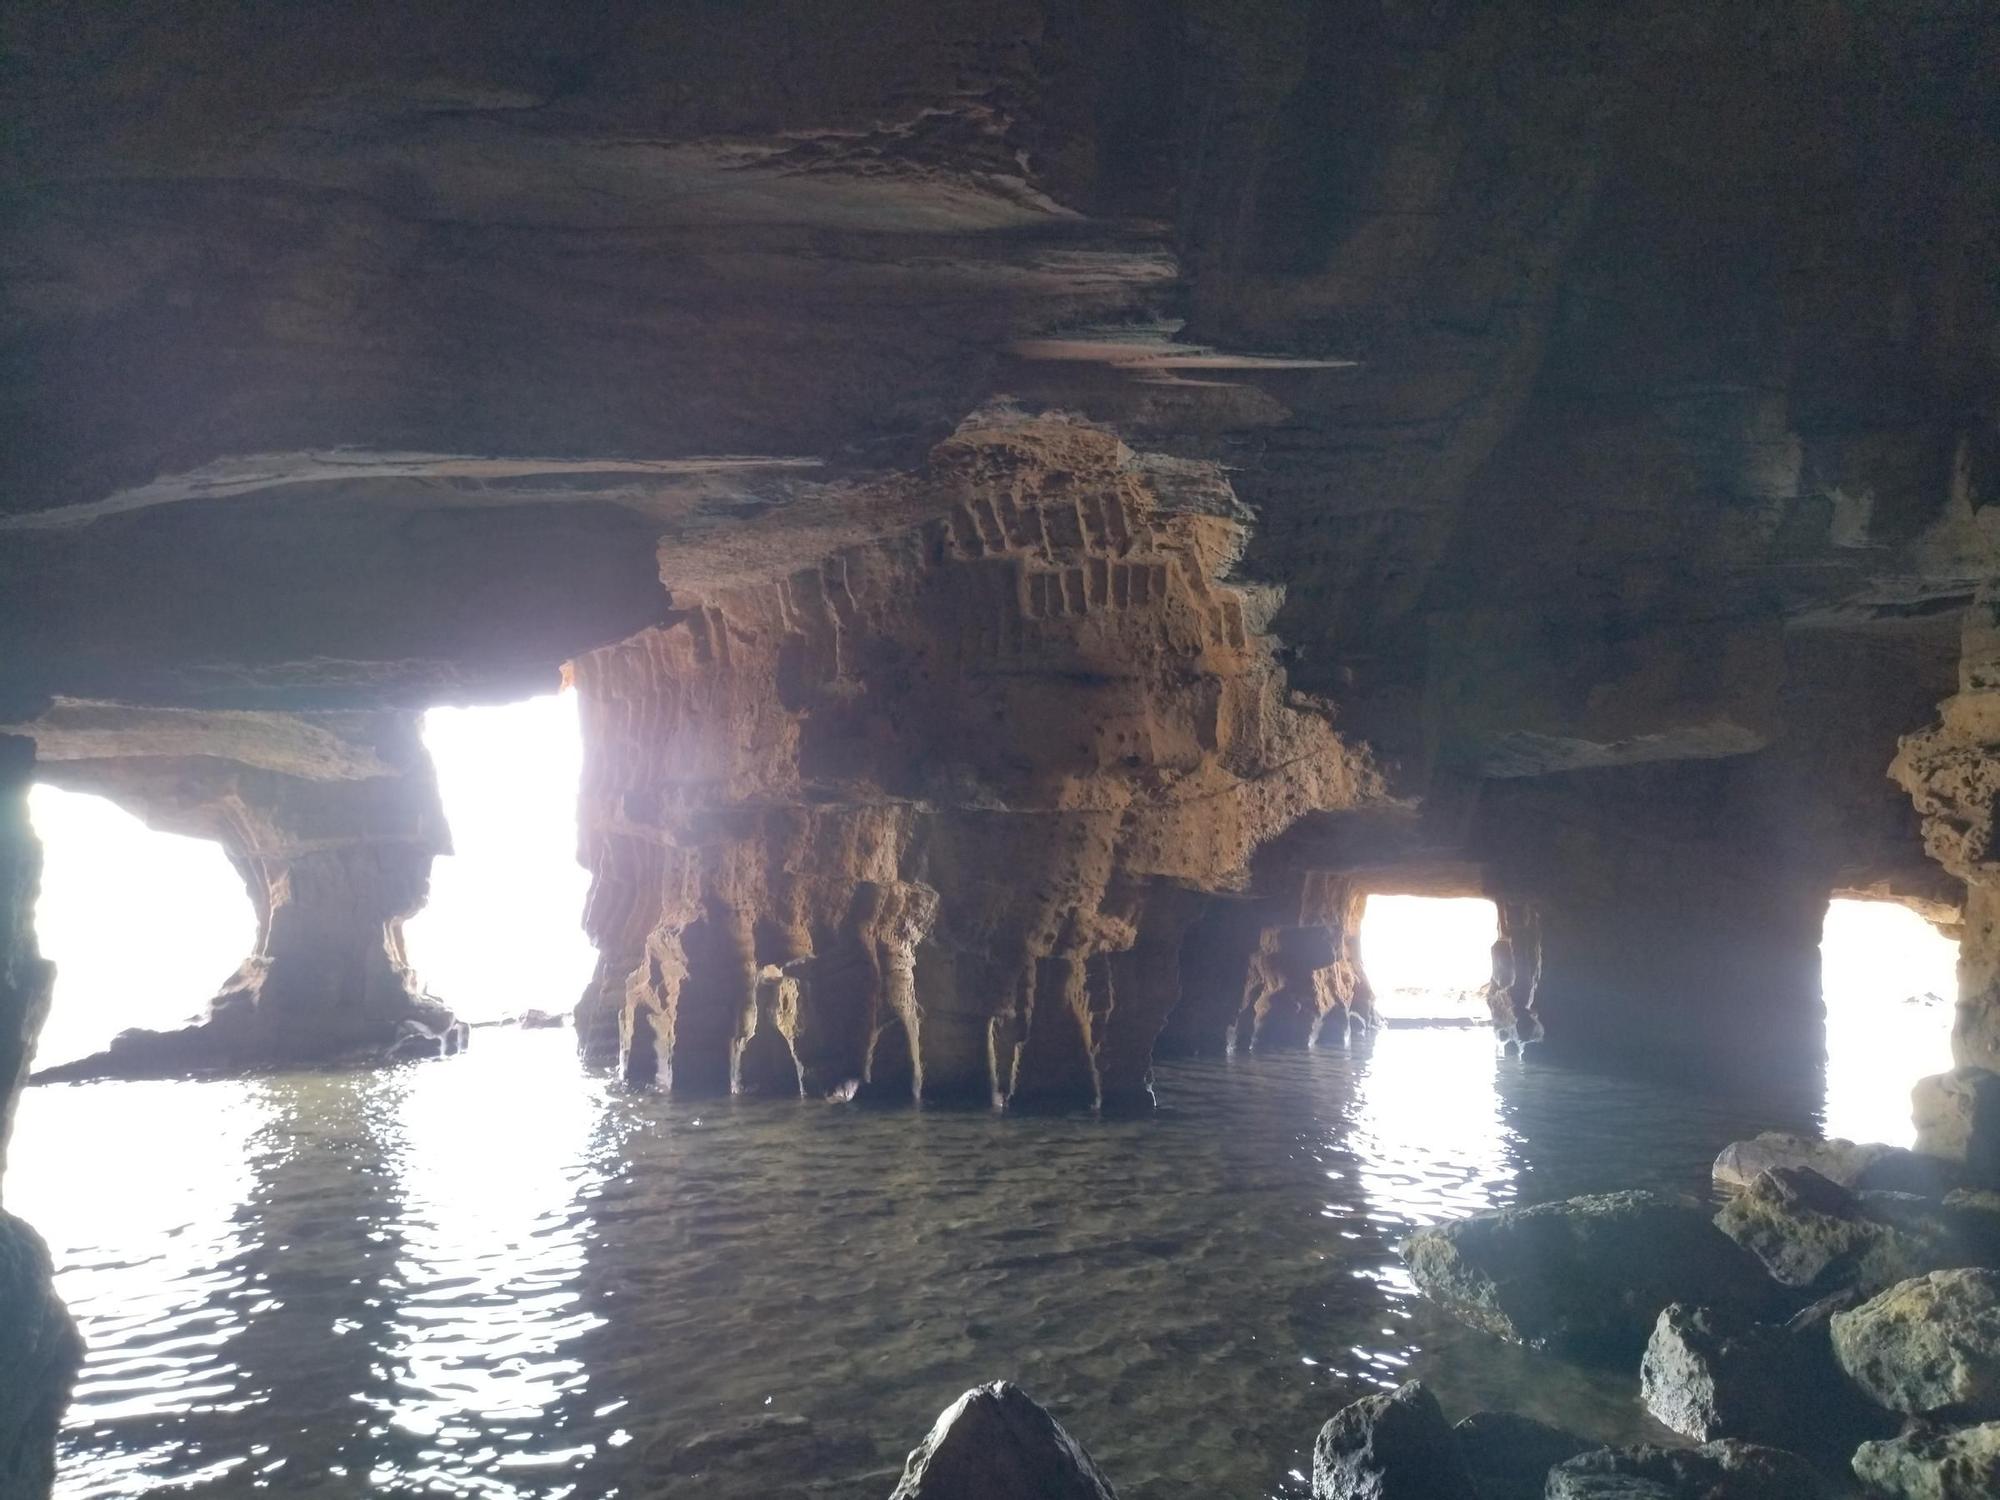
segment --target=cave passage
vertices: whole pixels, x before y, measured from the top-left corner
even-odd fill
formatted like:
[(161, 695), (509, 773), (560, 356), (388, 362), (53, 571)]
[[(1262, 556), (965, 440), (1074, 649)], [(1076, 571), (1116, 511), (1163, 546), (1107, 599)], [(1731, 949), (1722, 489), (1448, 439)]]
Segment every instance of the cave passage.
[(596, 954), (580, 925), (589, 876), (577, 863), (576, 804), (582, 757), (576, 694), (567, 691), (503, 706), (431, 709), (424, 717), (423, 738), (435, 765), (453, 851), (433, 865), (428, 903), (403, 929), (410, 962), (424, 985), (468, 1022), (491, 1021), (533, 1010), (566, 1015), (590, 977)]
[(1367, 899), (1360, 926), (1361, 961), (1373, 988), (1376, 1014), (1386, 1021), (1488, 1020), (1484, 988), (1492, 974), (1492, 948), (1498, 934), (1495, 903), (1478, 898), (1372, 894)]
[(168, 1028), (200, 1012), (254, 945), (258, 923), (243, 881), (219, 846), (206, 840), (156, 831), (107, 799), (39, 783), (29, 795), (30, 814), (44, 853), (35, 927), (42, 954), (56, 963), (55, 997), (35, 1053), (38, 1067), (70, 1061), (103, 1049), (117, 1033), (131, 1027)]
[(1824, 1130), (1827, 1135), (1907, 1146), (1914, 1143), (1910, 1090), (1920, 1077), (1950, 1070), (1958, 946), (1915, 911), (1888, 901), (1835, 899), (1828, 906), (1821, 947), (1827, 1054)]

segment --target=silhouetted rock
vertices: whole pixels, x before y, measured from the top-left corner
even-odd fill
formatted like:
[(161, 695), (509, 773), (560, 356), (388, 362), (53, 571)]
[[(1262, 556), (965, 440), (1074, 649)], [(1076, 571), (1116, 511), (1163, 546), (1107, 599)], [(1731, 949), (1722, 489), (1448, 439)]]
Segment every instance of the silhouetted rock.
[(1415, 1380), (1390, 1393), (1365, 1397), (1342, 1409), (1322, 1427), (1314, 1446), (1312, 1483), (1315, 1500), (1478, 1500), (1478, 1495), (1451, 1428), (1431, 1392)]
[(0, 1496), (25, 1497), (47, 1495), (53, 1480), (57, 1432), (85, 1351), (74, 1323), (54, 1290), (52, 1265), (46, 1248), (34, 1229), (13, 1216), (0, 1211)]
[(1051, 1415), (1009, 1382), (995, 1382), (969, 1390), (942, 1413), (922, 1443), (909, 1455), (905, 1471), (889, 1500), (1116, 1500), (1113, 1489), (1084, 1450)]
[(1876, 1403), (1913, 1416), (1948, 1410), (1978, 1418), (2000, 1417), (2000, 1271), (1948, 1269), (1900, 1283), (1853, 1310), (1832, 1316), (1832, 1347), (1842, 1368)]
[(1663, 1306), (1678, 1301), (1701, 1303), (1753, 1316), (1770, 1302), (1770, 1284), (1756, 1261), (1719, 1231), (1702, 1208), (1647, 1192), (1620, 1192), (1522, 1208), (1501, 1209), (1418, 1231), (1402, 1251), (1417, 1287), (1459, 1320), (1531, 1347), (1604, 1358), (1637, 1358)]

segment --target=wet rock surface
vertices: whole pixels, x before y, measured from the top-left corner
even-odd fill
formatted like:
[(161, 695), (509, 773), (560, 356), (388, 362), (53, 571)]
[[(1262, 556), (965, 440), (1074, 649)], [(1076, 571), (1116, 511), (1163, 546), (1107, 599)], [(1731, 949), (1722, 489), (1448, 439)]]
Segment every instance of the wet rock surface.
[(1704, 1209), (1649, 1192), (1619, 1192), (1487, 1213), (1417, 1232), (1404, 1246), (1403, 1256), (1419, 1289), (1463, 1322), (1530, 1347), (1592, 1358), (1637, 1360), (1665, 1304), (1687, 1301), (1752, 1316), (1770, 1306), (1770, 1284), (1755, 1260), (1714, 1227)]
[(993, 1382), (968, 1391), (942, 1413), (922, 1443), (913, 1452), (889, 1500), (1113, 1500), (1116, 1493), (1084, 1450), (1053, 1417), (1017, 1387), (1007, 1382)]
[(1688, 1450), (1645, 1446), (1623, 1449), (1599, 1449), (1560, 1464), (1547, 1475), (1546, 1500), (1823, 1500), (1825, 1489), (1810, 1465), (1802, 1457), (1782, 1450), (1725, 1439)]
[(1899, 1284), (1852, 1310), (1831, 1318), (1832, 1347), (1843, 1371), (1880, 1406), (1912, 1415), (1949, 1411), (1983, 1419), (2000, 1417), (2000, 1270), (1940, 1270)]
[(2000, 1493), (2000, 1422), (1953, 1429), (1920, 1425), (1896, 1437), (1862, 1444), (1852, 1458), (1852, 1471), (1870, 1493), (1894, 1500), (1987, 1500)]
[(1485, 1411), (1468, 1415), (1453, 1426), (1452, 1435), (1481, 1500), (1543, 1500), (1549, 1471), (1560, 1463), (1600, 1445), (1561, 1428), (1511, 1412)]
[(1320, 1431), (1313, 1448), (1312, 1481), (1314, 1500), (1480, 1500), (1453, 1433), (1434, 1397), (1422, 1383), (1413, 1381), (1388, 1394), (1365, 1397), (1341, 1410)]

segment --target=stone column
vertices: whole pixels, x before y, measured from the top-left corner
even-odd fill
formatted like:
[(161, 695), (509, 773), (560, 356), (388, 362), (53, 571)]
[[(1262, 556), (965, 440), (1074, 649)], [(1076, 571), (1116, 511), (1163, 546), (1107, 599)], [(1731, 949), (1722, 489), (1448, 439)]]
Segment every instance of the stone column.
[(2000, 1180), (2000, 848), (1995, 847), (1995, 806), (2000, 797), (2000, 588), (1987, 588), (1968, 611), (1962, 630), (1958, 693), (1940, 704), (1937, 724), (1903, 739), (1889, 775), (1909, 792), (1921, 816), (1926, 852), (1967, 885), (1958, 973), (1959, 991), (1952, 1036), (1953, 1072), (1921, 1080), (1913, 1094), (1919, 1149), (1967, 1161), (1987, 1180)]
[[(53, 1270), (46, 1248), (31, 1226), (0, 1209), (0, 1494), (31, 1500), (48, 1495), (53, 1484), (56, 1437), (83, 1354), (82, 1340), (53, 1287)], [(4, 1168), (5, 1152), (15, 1108), (31, 1062), (35, 1040), (47, 1015), (54, 977), (54, 966), (40, 956), (33, 924), (42, 855), (28, 820), (26, 800), (34, 765), (32, 741), (0, 735), (0, 1168)]]

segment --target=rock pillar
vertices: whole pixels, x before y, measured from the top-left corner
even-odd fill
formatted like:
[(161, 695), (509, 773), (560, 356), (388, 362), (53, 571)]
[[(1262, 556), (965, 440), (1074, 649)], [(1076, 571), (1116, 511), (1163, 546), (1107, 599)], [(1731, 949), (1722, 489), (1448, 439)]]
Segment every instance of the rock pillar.
[(1987, 1170), (2000, 1169), (2000, 848), (1995, 847), (1995, 806), (2000, 797), (2000, 589), (1987, 589), (1968, 611), (1962, 631), (1958, 692), (1940, 705), (1938, 723), (1903, 739), (1889, 774), (1909, 792), (1921, 816), (1926, 851), (1949, 872), (1967, 884), (1958, 973), (1959, 993), (1951, 1038), (1955, 1072), (1920, 1082), (1914, 1098), (1920, 1148), (1961, 1159), (1977, 1158)]

